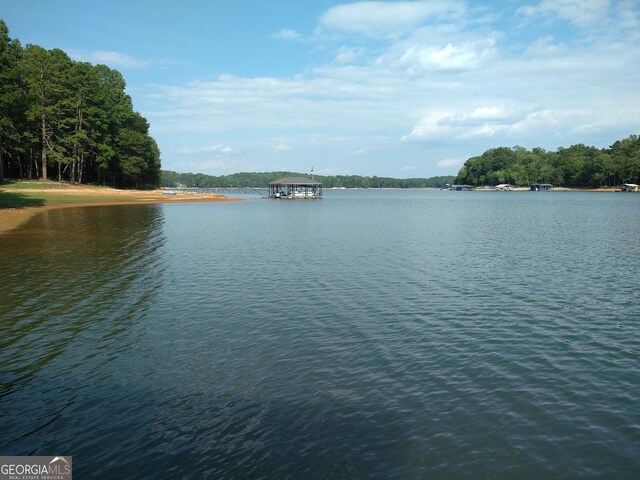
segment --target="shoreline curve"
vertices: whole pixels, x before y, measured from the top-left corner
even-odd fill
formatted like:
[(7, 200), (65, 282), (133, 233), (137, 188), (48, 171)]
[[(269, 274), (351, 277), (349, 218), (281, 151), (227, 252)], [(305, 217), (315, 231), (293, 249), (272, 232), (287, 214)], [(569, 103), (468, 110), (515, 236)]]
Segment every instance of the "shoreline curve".
[[(39, 213), (48, 210), (63, 208), (130, 205), (144, 205), (182, 203), (209, 203), (243, 201), (243, 199), (230, 197), (215, 193), (179, 192), (175, 192), (169, 195), (161, 190), (144, 191), (136, 190), (99, 189), (84, 187), (62, 187), (43, 190), (39, 189), (23, 189), (17, 190), (0, 188), (1, 192), (32, 193), (46, 192), (50, 197), (53, 193), (54, 198), (41, 206), (16, 207), (0, 209), (0, 235), (7, 233), (18, 228)], [(76, 201), (73, 196), (82, 197), (82, 200)], [(55, 196), (60, 195), (60, 201), (56, 202)], [(94, 200), (90, 197), (99, 197)]]

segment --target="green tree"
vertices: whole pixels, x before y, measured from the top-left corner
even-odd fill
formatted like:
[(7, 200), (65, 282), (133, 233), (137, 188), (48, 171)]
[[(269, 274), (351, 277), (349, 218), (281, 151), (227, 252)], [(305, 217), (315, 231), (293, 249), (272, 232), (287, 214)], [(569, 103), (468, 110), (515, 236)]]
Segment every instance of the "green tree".
[(99, 145), (106, 133), (107, 120), (103, 106), (104, 98), (97, 73), (93, 66), (88, 63), (74, 62), (69, 71), (69, 81), (72, 88), (69, 100), (72, 113), (69, 130), (66, 139), (66, 143), (71, 154), (71, 170), (69, 177), (72, 181), (81, 183), (85, 174), (87, 162), (96, 157), (98, 153)]
[(123, 126), (118, 132), (117, 140), (119, 163), (119, 167), (126, 182), (135, 186), (143, 185), (155, 185), (159, 184), (160, 153), (156, 143), (148, 134), (149, 125), (146, 119), (134, 111), (127, 119)]
[(60, 141), (65, 132), (65, 128), (69, 106), (66, 101), (68, 93), (66, 81), (66, 74), (70, 65), (70, 59), (62, 50), (56, 49), (49, 51), (41, 47), (33, 45), (28, 45), (25, 52), (24, 72), (26, 83), (31, 100), (26, 116), (37, 125), (39, 133), (41, 161), (41, 178), (45, 180), (49, 177), (47, 169), (49, 159), (58, 162), (59, 167), (66, 159), (64, 146)]
[(610, 147), (610, 154), (616, 169), (618, 177), (620, 183), (640, 183), (640, 136), (636, 135), (632, 135), (626, 139), (617, 141)]
[(19, 153), (24, 150), (20, 146), (23, 133), (26, 127), (25, 104), (26, 100), (21, 76), (20, 67), (22, 59), (22, 48), (19, 41), (10, 39), (8, 28), (4, 21), (0, 20), (0, 182), (5, 178), (5, 160), (13, 156), (19, 157)]
[[(0, 19), (0, 180), (8, 172), (16, 177), (40, 177), (47, 180), (51, 175), (50, 168), (56, 164), (58, 180), (67, 179), (76, 182), (93, 181), (118, 185), (143, 183), (156, 186), (160, 179), (160, 150), (150, 135), (148, 121), (133, 110), (131, 99), (125, 92), (126, 83), (120, 73), (105, 66), (73, 61), (60, 49), (47, 50), (37, 45), (28, 45), (24, 50), (18, 41), (10, 39), (7, 25)], [(23, 166), (22, 158), (30, 159)]]

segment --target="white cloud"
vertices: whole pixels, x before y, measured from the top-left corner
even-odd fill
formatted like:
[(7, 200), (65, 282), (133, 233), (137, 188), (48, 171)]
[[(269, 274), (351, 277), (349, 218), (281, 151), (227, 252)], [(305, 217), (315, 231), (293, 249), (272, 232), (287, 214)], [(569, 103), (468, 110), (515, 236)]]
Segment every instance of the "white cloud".
[[(334, 36), (314, 37), (312, 51), (323, 55), (290, 77), (277, 77), (221, 75), (213, 81), (196, 81), (183, 85), (152, 85), (147, 90), (157, 109), (144, 112), (156, 131), (175, 136), (181, 146), (187, 141), (179, 137), (186, 131), (206, 132), (211, 150), (182, 149), (183, 154), (208, 153), (220, 160), (224, 153), (221, 149), (231, 138), (242, 152), (232, 158), (259, 158), (262, 165), (282, 165), (297, 155), (282, 152), (304, 152), (305, 159), (323, 168), (365, 174), (360, 168), (374, 168), (378, 165), (401, 172), (404, 165), (419, 165), (419, 174), (425, 174), (425, 168), (455, 168), (454, 161), (469, 152), (480, 154), (485, 147), (521, 145), (549, 148), (576, 143), (599, 145), (596, 141), (609, 137), (611, 142), (637, 131), (640, 120), (638, 33), (632, 30), (610, 31), (603, 28), (577, 30), (547, 22), (543, 29), (530, 31), (516, 20), (523, 15), (540, 16), (553, 14), (547, 1), (519, 11), (518, 15), (503, 13), (480, 23), (459, 4), (449, 7), (443, 2), (361, 2), (330, 8), (319, 20), (323, 29), (332, 29)], [(637, 18), (637, 5), (620, 3), (610, 14), (609, 21), (624, 14), (630, 26)], [(375, 39), (342, 35), (346, 33), (384, 34)], [(572, 13), (574, 21), (585, 22), (593, 13)], [(560, 2), (565, 16), (575, 2)]]
[(600, 21), (607, 16), (610, 5), (609, 0), (542, 0), (537, 6), (528, 5), (521, 7), (517, 10), (518, 13), (530, 17), (538, 15), (561, 18), (582, 27), (590, 26)]
[(359, 58), (366, 54), (367, 50), (362, 47), (354, 47), (342, 46), (337, 52), (334, 62), (340, 64), (348, 64), (353, 62)]
[(540, 129), (547, 130), (554, 128), (559, 125), (560, 121), (558, 114), (550, 110), (545, 109), (545, 110), (536, 111), (528, 114), (523, 118), (508, 127), (510, 131), (515, 133), (536, 131)]
[(444, 136), (450, 136), (453, 132), (453, 128), (445, 122), (441, 121), (452, 117), (454, 114), (450, 112), (430, 112), (423, 116), (414, 127), (410, 134), (402, 137), (403, 141), (414, 139), (429, 139)]
[(290, 151), (294, 150), (294, 147), (284, 142), (279, 142), (274, 146), (274, 150), (278, 152), (283, 152)]
[(533, 57), (542, 57), (563, 55), (566, 51), (566, 46), (562, 43), (555, 43), (554, 37), (550, 35), (546, 35), (537, 39), (528, 46), (526, 50), (526, 54)]
[(285, 28), (283, 29), (282, 29), (278, 32), (272, 35), (272, 37), (279, 39), (286, 40), (293, 40), (301, 38), (301, 34), (294, 30)]
[(180, 160), (174, 161), (172, 168), (177, 171), (186, 172), (201, 173), (217, 175), (224, 174), (237, 171), (238, 166), (237, 162), (225, 159), (195, 159), (193, 160)]
[(487, 119), (504, 118), (506, 114), (505, 108), (501, 106), (483, 106), (475, 108), (469, 115), (469, 118), (480, 119)]
[(234, 152), (234, 149), (226, 145), (211, 145), (209, 146), (187, 147), (181, 148), (176, 152), (180, 154), (191, 155), (206, 153), (217, 153), (228, 154)]
[(450, 137), (479, 136), (490, 136), (503, 128), (500, 122), (508, 118), (509, 114), (504, 106), (496, 105), (494, 106), (480, 106), (468, 112), (434, 111), (426, 114), (418, 121), (409, 135), (404, 136), (402, 140), (428, 139), (446, 136)]
[(330, 8), (320, 18), (321, 25), (326, 28), (368, 35), (380, 35), (397, 34), (409, 31), (429, 19), (450, 15), (459, 15), (465, 10), (460, 2), (450, 1), (433, 0), (431, 1), (406, 1), (396, 2), (374, 1), (366, 1), (340, 5)]
[(638, 10), (638, 5), (637, 0), (618, 0), (616, 7), (617, 12), (616, 25), (623, 28), (639, 31), (640, 29), (640, 13)]
[(460, 166), (467, 160), (464, 158), (451, 158), (447, 159), (443, 159), (437, 162), (436, 167), (440, 169), (449, 169), (455, 167)]
[(137, 59), (126, 54), (120, 52), (100, 50), (89, 52), (74, 50), (67, 51), (71, 57), (78, 61), (84, 61), (96, 64), (104, 64), (112, 68), (137, 69), (144, 69), (152, 67), (152, 62), (148, 60)]
[(491, 39), (470, 43), (465, 43), (457, 45), (450, 43), (444, 46), (435, 46), (413, 45), (409, 47), (399, 61), (400, 65), (407, 65), (410, 73), (416, 73), (416, 69), (431, 70), (460, 70), (473, 69), (477, 68), (494, 55), (494, 48), (495, 41)]
[(206, 171), (218, 171), (216, 170), (228, 171), (234, 168), (237, 162), (227, 160), (215, 159), (209, 159), (211, 160), (206, 160), (198, 162), (198, 166), (199, 165)]
[(433, 112), (422, 117), (417, 123), (410, 134), (402, 138), (406, 140), (426, 140), (436, 138), (445, 135), (453, 139), (464, 140), (493, 137), (499, 134), (508, 135), (529, 135), (542, 132), (550, 132), (560, 124), (559, 114), (549, 110), (540, 110), (531, 112), (509, 113), (502, 107), (494, 106), (492, 107), (479, 107), (469, 112)]
[(479, 126), (473, 127), (469, 129), (465, 132), (460, 135), (460, 138), (492, 137), (497, 133), (504, 131), (508, 128), (506, 125), (500, 124), (490, 124), (486, 123)]

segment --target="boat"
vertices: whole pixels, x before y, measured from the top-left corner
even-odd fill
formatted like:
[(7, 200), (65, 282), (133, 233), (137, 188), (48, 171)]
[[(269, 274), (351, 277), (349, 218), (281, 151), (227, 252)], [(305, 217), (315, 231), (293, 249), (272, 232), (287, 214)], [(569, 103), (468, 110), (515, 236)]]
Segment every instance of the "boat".
[(309, 191), (296, 191), (291, 194), (291, 196), (294, 198), (313, 198), (314, 196), (313, 192)]

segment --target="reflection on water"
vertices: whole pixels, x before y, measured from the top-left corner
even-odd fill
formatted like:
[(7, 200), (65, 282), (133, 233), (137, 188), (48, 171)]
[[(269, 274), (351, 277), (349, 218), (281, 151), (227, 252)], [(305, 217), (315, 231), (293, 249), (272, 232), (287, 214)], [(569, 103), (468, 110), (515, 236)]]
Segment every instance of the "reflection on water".
[(0, 242), (0, 263), (3, 267), (3, 298), (0, 304), (2, 327), (0, 367), (0, 426), (3, 454), (26, 454), (57, 446), (55, 441), (71, 424), (83, 424), (76, 407), (85, 409), (94, 389), (109, 378), (108, 364), (118, 358), (119, 353), (135, 347), (136, 339), (130, 332), (131, 326), (144, 317), (162, 281), (162, 265), (157, 253), (163, 242), (161, 207), (139, 207), (80, 208), (49, 210), (37, 216), (23, 228), (4, 236)]
[(266, 201), (53, 210), (0, 240), (0, 255), (7, 292), (0, 301), (3, 334), (0, 340), (0, 451), (4, 454), (72, 454), (78, 475), (138, 478), (455, 478), (471, 476), (494, 478), (633, 478), (640, 469), (637, 453), (640, 411), (636, 399), (640, 374), (638, 337), (640, 241), (619, 226), (640, 224), (640, 197), (629, 195), (394, 191), (328, 192), (321, 202)]

